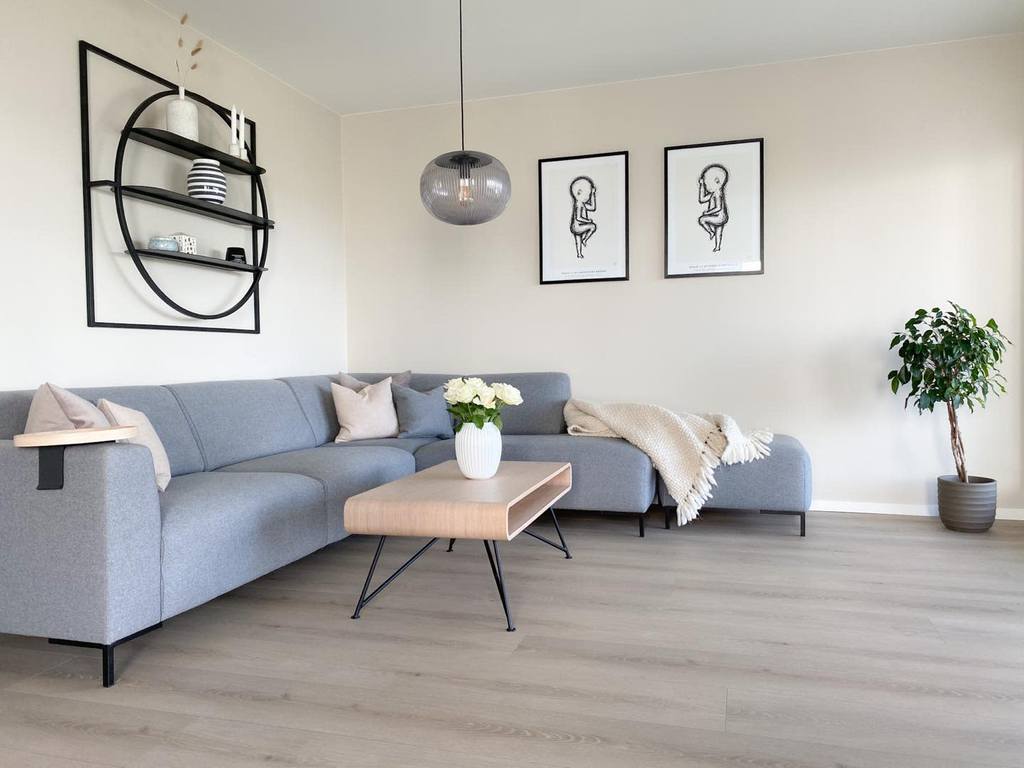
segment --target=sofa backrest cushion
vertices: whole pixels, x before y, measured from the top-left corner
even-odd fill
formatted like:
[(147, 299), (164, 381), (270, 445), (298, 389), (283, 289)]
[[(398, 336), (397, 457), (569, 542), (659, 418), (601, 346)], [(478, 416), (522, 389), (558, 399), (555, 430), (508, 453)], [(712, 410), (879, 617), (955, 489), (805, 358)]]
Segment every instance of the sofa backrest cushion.
[(123, 386), (74, 389), (73, 392), (90, 401), (97, 402), (102, 399), (143, 412), (151, 422), (168, 455), (172, 477), (204, 470), (204, 461), (192, 427), (177, 399), (169, 388), (162, 386)]
[[(519, 406), (505, 408), (502, 412), (505, 434), (557, 434), (565, 431), (563, 411), (565, 404), (571, 396), (570, 380), (568, 374), (555, 372), (529, 372), (525, 373), (463, 374), (429, 374), (413, 373), (411, 388), (422, 391), (427, 391), (457, 376), (478, 376), (488, 383), (497, 382), (509, 383), (521, 390), (525, 402)], [(364, 381), (376, 382), (388, 375), (380, 373), (357, 373), (351, 374)]]
[(313, 431), (318, 446), (335, 440), (340, 428), (337, 417), (330, 386), (336, 378), (326, 375), (313, 375), (309, 376), (287, 377), (280, 380), (290, 387), (299, 403)]
[(208, 471), (243, 461), (318, 445), (311, 424), (290, 386), (281, 380), (241, 380), (233, 381), (175, 384), (168, 387), (176, 396), (195, 431)]
[(0, 439), (9, 440), (15, 436), (24, 432), (27, 420), (28, 412), (36, 390), (13, 390), (0, 392)]
[[(144, 412), (150, 420), (168, 454), (173, 476), (204, 470), (203, 459), (190, 425), (177, 400), (168, 388), (161, 386), (127, 386), (78, 389), (71, 390), (76, 394), (94, 403), (103, 398), (122, 405)], [(0, 439), (8, 439), (23, 432), (34, 390), (0, 392)]]

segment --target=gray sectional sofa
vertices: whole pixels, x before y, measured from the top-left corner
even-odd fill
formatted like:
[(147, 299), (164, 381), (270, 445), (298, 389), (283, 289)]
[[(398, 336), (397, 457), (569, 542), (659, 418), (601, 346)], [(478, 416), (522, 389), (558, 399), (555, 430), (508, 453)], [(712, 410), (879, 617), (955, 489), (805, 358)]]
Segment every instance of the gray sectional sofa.
[[(103, 649), (105, 686), (114, 682), (113, 647), (175, 616), (345, 537), (342, 506), (350, 496), (454, 457), (454, 440), (393, 438), (334, 444), (338, 427), (327, 375), (283, 379), (81, 389), (73, 391), (91, 401), (103, 398), (145, 412), (166, 446), (173, 477), (165, 493), (157, 492), (148, 448), (127, 443), (68, 447), (65, 456), (65, 482), (62, 490), (38, 491), (38, 451), (15, 448), (10, 438), (23, 431), (33, 392), (0, 392), (0, 632), (39, 636)], [(607, 438), (573, 438), (564, 433), (563, 407), (570, 394), (569, 376), (559, 373), (484, 374), (484, 379), (506, 381), (521, 389), (526, 403), (504, 411), (503, 458), (510, 460), (565, 460), (573, 463), (574, 487), (558, 508), (643, 515), (657, 498), (671, 505), (646, 455), (624, 441)], [(713, 506), (763, 509), (802, 515), (810, 504), (810, 461), (795, 439), (777, 436), (771, 458), (748, 465), (720, 468)], [(415, 374), (410, 385), (423, 391), (451, 378), (450, 374)], [(355, 374), (366, 381), (379, 381), (381, 374)]]

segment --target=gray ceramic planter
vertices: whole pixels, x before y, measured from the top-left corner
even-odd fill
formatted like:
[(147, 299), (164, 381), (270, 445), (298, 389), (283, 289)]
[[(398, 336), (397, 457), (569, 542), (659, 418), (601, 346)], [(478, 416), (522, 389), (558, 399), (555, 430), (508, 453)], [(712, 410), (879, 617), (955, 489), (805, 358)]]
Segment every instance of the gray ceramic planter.
[(996, 512), (997, 486), (995, 479), (969, 475), (969, 483), (961, 483), (956, 475), (938, 477), (938, 503), (940, 519), (948, 529), (963, 532), (985, 532), (993, 525)]

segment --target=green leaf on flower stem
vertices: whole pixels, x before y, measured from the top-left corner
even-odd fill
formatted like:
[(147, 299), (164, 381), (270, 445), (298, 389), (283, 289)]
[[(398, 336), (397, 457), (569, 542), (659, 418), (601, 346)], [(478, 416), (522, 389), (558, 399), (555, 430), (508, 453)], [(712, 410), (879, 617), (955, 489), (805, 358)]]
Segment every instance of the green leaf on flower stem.
[(496, 427), (500, 430), (503, 428), (503, 422), (502, 418), (500, 414), (496, 414), (492, 420)]
[(900, 385), (900, 381), (897, 377), (893, 377), (891, 381), (891, 387), (893, 394), (897, 393)]

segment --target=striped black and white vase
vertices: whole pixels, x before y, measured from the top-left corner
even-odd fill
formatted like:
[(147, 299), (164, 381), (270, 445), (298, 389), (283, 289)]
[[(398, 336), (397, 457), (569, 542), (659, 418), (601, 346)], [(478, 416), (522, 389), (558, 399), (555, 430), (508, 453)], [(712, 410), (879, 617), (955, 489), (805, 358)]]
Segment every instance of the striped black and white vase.
[(220, 168), (219, 160), (200, 158), (193, 160), (191, 169), (187, 176), (187, 191), (189, 196), (204, 201), (223, 205), (227, 191), (226, 176)]

